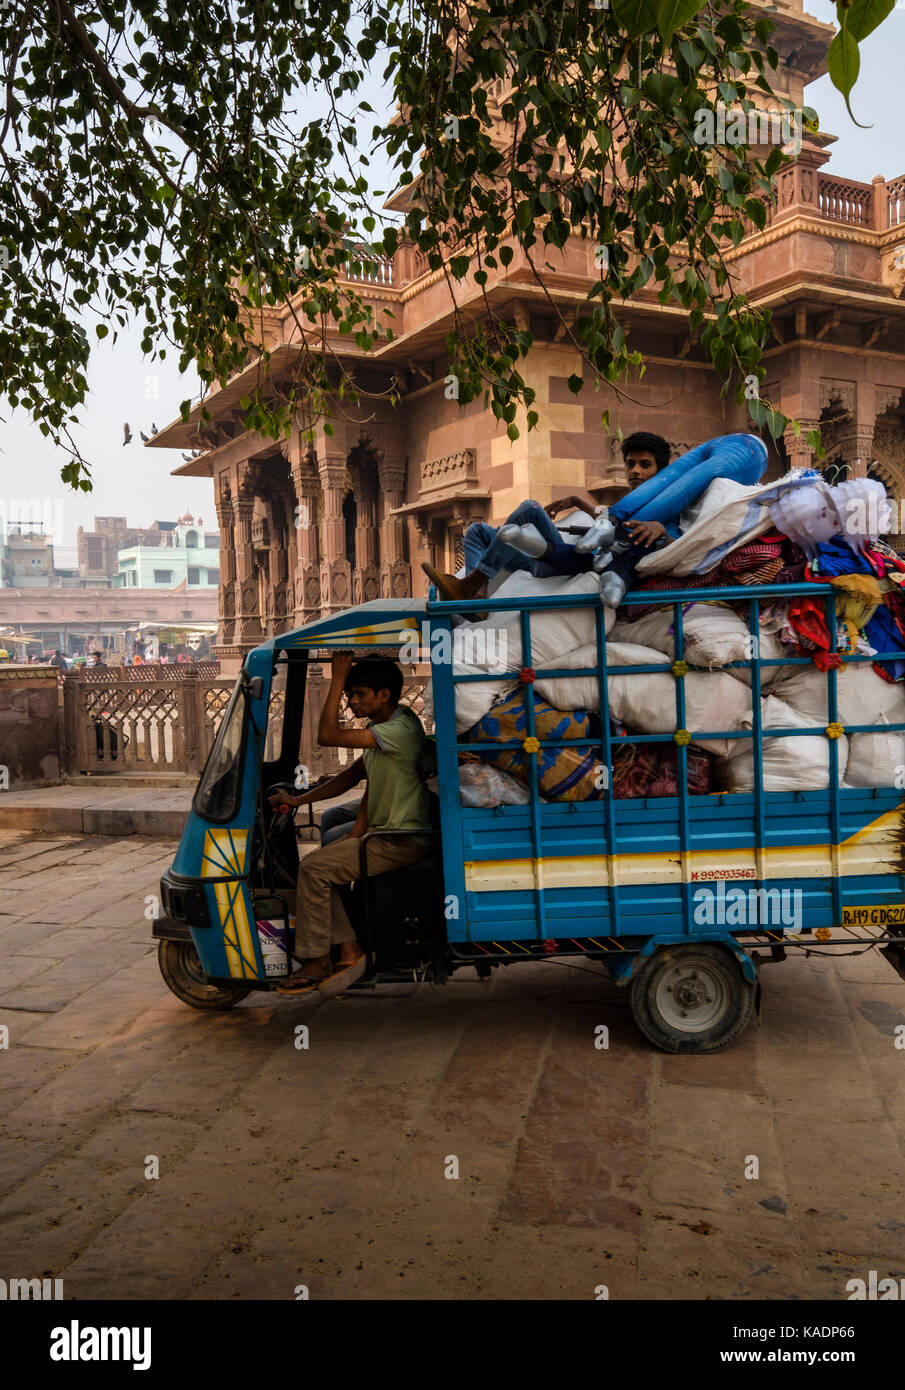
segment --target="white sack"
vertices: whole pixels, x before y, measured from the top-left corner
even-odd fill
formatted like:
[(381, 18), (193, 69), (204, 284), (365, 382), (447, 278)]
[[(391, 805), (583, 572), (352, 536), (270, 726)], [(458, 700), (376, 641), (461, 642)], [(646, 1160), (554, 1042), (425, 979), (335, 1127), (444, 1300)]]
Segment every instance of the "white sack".
[[(705, 602), (696, 604), (684, 615), (685, 659), (690, 665), (711, 670), (721, 668), (734, 661), (748, 660), (751, 655), (751, 634), (746, 616), (720, 605)], [(759, 654), (762, 659), (780, 659), (788, 655), (777, 635), (761, 631), (759, 635)], [(782, 672), (783, 667), (763, 667), (761, 671), (761, 687), (765, 688), (771, 685)], [(731, 674), (749, 686), (753, 683), (750, 668), (735, 668)]]
[[(810, 736), (798, 738), (763, 739), (763, 786), (765, 791), (826, 790), (829, 785), (829, 740), (824, 736)], [(728, 755), (717, 759), (715, 771), (718, 787), (731, 792), (752, 792), (754, 788), (754, 757), (752, 740), (732, 740)], [(762, 700), (762, 728), (814, 728), (814, 719), (799, 712), (772, 694)], [(839, 784), (843, 784), (848, 756), (848, 741), (844, 736), (837, 740)], [(750, 714), (740, 727), (752, 728)]]
[[(905, 723), (905, 688), (902, 683), (891, 684), (877, 674), (870, 662), (842, 665), (836, 672), (838, 720), (845, 725), (875, 724), (880, 722), (882, 716), (889, 723)], [(828, 722), (828, 676), (809, 662), (807, 666), (788, 668), (774, 686), (771, 692), (801, 713), (810, 716), (813, 722)]]
[[(523, 665), (519, 614), (516, 609), (490, 614), (485, 622), (464, 624), (454, 631), (454, 674), (473, 674), (519, 668)], [(595, 642), (595, 607), (531, 613), (531, 663), (534, 667), (555, 665), (565, 654)], [(543, 595), (599, 594), (599, 577), (593, 573), (537, 579), (527, 571), (517, 571), (495, 591), (494, 598), (501, 599)], [(459, 733), (466, 731), (485, 715), (498, 696), (512, 686), (512, 681), (495, 679), (456, 686), (456, 726)], [(424, 696), (425, 714), (433, 716), (432, 686), (428, 684)], [(604, 629), (608, 632), (615, 620), (615, 611), (606, 606), (604, 610)]]
[[(650, 613), (634, 621), (627, 621), (621, 618), (614, 625), (609, 635), (612, 640), (655, 649), (673, 659), (674, 652), (673, 625), (673, 612), (671, 608)], [(623, 612), (632, 611), (625, 608)]]
[[(676, 730), (676, 680), (670, 673), (640, 673), (610, 677), (608, 686), (611, 714), (632, 732), (647, 733), (668, 733)], [(686, 706), (685, 726), (691, 731), (732, 731), (740, 727), (743, 719), (751, 717), (750, 692), (730, 674), (722, 672), (705, 673), (692, 671), (684, 679)], [(727, 754), (732, 739), (704, 740), (693, 737), (691, 741), (695, 746), (719, 754)]]
[[(905, 768), (905, 734), (887, 731), (874, 734), (853, 734), (849, 740), (849, 756), (845, 776), (846, 785), (852, 787), (892, 787), (901, 784), (901, 769)], [(878, 722), (881, 727), (890, 722), (882, 714)]]
[[(597, 677), (545, 678), (538, 669), (534, 689), (541, 697), (558, 710), (599, 710), (599, 686)], [(662, 664), (665, 659), (662, 652), (641, 646), (607, 640), (606, 653), (608, 666), (630, 666)], [(596, 644), (580, 648), (549, 664), (551, 668), (597, 668)]]
[[(748, 659), (750, 633), (747, 620), (743, 615), (721, 605), (701, 601), (692, 605), (683, 616), (685, 660), (689, 665), (707, 670), (718, 669), (733, 661)], [(673, 659), (675, 648), (673, 629), (674, 615), (672, 608), (648, 614), (634, 622), (619, 622), (614, 625), (611, 636), (620, 641), (633, 642), (658, 649)], [(777, 634), (760, 632), (760, 655), (762, 659), (781, 659), (787, 654)], [(764, 690), (776, 682), (784, 667), (764, 667), (761, 671), (761, 685)], [(751, 671), (745, 668), (736, 668), (730, 673), (750, 687)]]

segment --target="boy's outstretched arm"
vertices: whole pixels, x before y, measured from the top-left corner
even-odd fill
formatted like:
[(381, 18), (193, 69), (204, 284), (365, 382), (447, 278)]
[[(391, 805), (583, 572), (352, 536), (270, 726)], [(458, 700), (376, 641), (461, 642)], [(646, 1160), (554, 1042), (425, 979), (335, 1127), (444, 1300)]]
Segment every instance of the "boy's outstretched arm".
[(359, 784), (366, 774), (362, 757), (358, 757), (343, 771), (313, 786), (296, 797), (288, 796), (283, 792), (276, 793), (269, 799), (272, 805), (286, 804), (298, 807), (321, 800), (327, 800), (339, 795)]
[(331, 683), (319, 717), (318, 732), (318, 743), (322, 746), (376, 748), (380, 746), (369, 729), (346, 729), (339, 723), (339, 710), (347, 677), (353, 663), (353, 654), (348, 652), (336, 652), (333, 657), (331, 669)]

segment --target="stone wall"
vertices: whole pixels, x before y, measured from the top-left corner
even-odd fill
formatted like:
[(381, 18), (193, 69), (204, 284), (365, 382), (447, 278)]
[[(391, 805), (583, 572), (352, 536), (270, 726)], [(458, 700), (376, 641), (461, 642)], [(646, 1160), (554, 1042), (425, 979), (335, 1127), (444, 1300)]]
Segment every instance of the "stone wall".
[(61, 783), (62, 721), (58, 671), (52, 667), (2, 666), (0, 670), (0, 764), (3, 789), (20, 790), (31, 786), (52, 785)]

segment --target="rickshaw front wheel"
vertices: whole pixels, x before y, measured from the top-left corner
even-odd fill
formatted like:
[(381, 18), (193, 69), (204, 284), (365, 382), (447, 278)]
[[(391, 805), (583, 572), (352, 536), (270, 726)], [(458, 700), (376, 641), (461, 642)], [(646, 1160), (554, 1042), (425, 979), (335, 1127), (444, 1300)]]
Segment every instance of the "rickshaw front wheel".
[(237, 984), (211, 983), (205, 976), (195, 948), (191, 942), (172, 940), (160, 940), (158, 944), (158, 963), (163, 978), (169, 989), (183, 1002), (195, 1008), (206, 1010), (225, 1010), (233, 1007), (251, 992), (247, 987)]
[(749, 1021), (755, 1000), (755, 985), (746, 979), (736, 959), (725, 947), (711, 943), (666, 946), (656, 950), (633, 979), (630, 998), (632, 1013), (637, 1025), (647, 1038), (664, 1051), (676, 1054), (708, 1054), (721, 1050), (740, 1035)]

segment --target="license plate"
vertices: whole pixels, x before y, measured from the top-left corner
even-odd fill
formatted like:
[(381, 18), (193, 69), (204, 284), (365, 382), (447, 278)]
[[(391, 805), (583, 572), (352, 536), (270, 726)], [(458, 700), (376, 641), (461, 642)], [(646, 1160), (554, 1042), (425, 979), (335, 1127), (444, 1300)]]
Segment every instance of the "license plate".
[(861, 907), (846, 907), (843, 911), (843, 926), (888, 926), (905, 924), (905, 904), (884, 905)]

